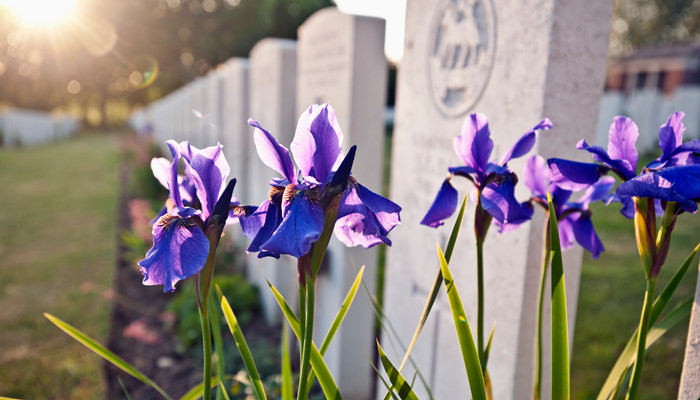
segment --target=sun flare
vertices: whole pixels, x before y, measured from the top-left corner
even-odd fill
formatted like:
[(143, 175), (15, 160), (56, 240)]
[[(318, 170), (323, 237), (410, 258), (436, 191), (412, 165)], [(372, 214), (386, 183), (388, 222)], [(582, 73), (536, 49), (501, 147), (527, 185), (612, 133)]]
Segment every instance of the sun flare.
[(0, 7), (6, 7), (10, 9), (23, 24), (36, 27), (44, 27), (57, 25), (70, 19), (74, 14), (76, 7), (76, 0), (0, 0)]

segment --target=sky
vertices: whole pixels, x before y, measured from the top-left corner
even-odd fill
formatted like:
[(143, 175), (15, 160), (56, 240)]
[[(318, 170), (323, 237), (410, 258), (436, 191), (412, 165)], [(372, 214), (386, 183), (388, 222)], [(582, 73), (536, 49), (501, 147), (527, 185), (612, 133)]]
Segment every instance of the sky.
[(334, 0), (340, 10), (349, 14), (353, 14), (380, 17), (386, 20), (386, 29), (385, 52), (389, 60), (395, 63), (399, 62), (403, 54), (404, 28), (405, 22), (406, 4), (406, 0)]

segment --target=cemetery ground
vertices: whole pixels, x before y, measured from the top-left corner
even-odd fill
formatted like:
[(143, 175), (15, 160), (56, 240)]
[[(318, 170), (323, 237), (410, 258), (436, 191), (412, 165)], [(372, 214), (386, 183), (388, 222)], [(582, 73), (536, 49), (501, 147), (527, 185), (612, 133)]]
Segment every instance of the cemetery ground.
[[(24, 398), (82, 399), (100, 397), (105, 390), (101, 376), (102, 364), (100, 359), (44, 319), (42, 313), (49, 312), (75, 325), (103, 343), (109, 335), (110, 303), (116, 294), (111, 290), (116, 256), (120, 153), (120, 136), (91, 134), (31, 149), (0, 149), (0, 186), (5, 188), (5, 202), (0, 212), (0, 322), (0, 395)], [(643, 295), (644, 283), (639, 259), (636, 253), (632, 223), (618, 215), (619, 206), (594, 207), (594, 220), (606, 248), (599, 260), (590, 260), (587, 254), (583, 266), (572, 362), (572, 399), (593, 398), (622, 347), (637, 323), (639, 302)], [(651, 348), (645, 372), (645, 385), (640, 397), (647, 399), (675, 397), (685, 344), (687, 319)], [(661, 275), (661, 281), (665, 283), (696, 244), (700, 222), (699, 215), (685, 215), (679, 218), (669, 259)], [(696, 275), (691, 272), (675, 297), (677, 303), (693, 294)], [(138, 273), (134, 273), (131, 286), (142, 288)], [(244, 331), (248, 339), (256, 335), (253, 331)], [(157, 294), (161, 299), (169, 295)]]

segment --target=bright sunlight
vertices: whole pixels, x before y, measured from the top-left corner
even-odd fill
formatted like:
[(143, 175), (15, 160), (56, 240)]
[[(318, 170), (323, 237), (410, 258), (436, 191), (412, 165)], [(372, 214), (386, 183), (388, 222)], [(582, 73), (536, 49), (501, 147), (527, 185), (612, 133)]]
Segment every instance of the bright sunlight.
[(23, 24), (30, 26), (50, 26), (57, 25), (71, 18), (75, 12), (76, 6), (76, 0), (0, 0), (0, 7), (7, 7), (21, 20)]

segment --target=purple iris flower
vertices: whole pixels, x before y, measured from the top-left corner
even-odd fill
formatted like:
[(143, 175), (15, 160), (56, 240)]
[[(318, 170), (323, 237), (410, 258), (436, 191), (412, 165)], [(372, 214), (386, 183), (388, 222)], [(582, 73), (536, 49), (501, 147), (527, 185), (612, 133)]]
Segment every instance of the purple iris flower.
[(255, 141), (258, 154), (264, 163), (283, 176), (270, 181), (269, 198), (256, 209), (237, 210), (238, 215), (245, 215), (241, 222), (245, 235), (252, 239), (248, 252), (258, 252), (258, 257), (270, 256), (275, 257), (286, 254), (299, 258), (308, 253), (315, 242), (319, 240), (324, 227), (324, 218), (329, 210), (337, 211), (334, 232), (337, 238), (347, 246), (362, 246), (366, 248), (382, 243), (392, 244), (387, 235), (400, 221), (400, 206), (362, 186), (350, 174), (356, 146), (352, 147), (347, 156), (342, 158), (342, 134), (331, 105), (311, 105), (300, 117), (291, 148), (299, 170), (297, 174), (287, 148), (281, 145), (254, 119), (249, 120), (249, 124), (255, 128)]
[[(153, 159), (152, 168), (157, 179), (169, 189), (170, 196), (166, 204), (166, 212), (158, 218), (153, 228), (154, 245), (138, 264), (144, 277), (143, 284), (148, 285), (164, 285), (164, 292), (174, 292), (176, 282), (198, 273), (204, 265), (210, 250), (210, 241), (215, 240), (217, 244), (224, 225), (228, 218), (235, 178), (225, 185), (230, 170), (222, 152), (221, 145), (200, 149), (190, 146), (188, 142), (178, 143), (172, 140), (167, 143), (173, 158), (168, 168), (163, 168), (165, 164), (159, 159)], [(180, 158), (184, 160), (187, 177), (178, 176), (177, 171)]]
[(515, 185), (519, 179), (507, 166), (509, 160), (523, 156), (531, 150), (535, 143), (537, 131), (550, 129), (552, 125), (549, 119), (544, 119), (521, 137), (499, 162), (490, 162), (493, 145), (486, 117), (482, 114), (473, 113), (468, 116), (463, 125), (461, 134), (454, 139), (454, 150), (466, 165), (448, 168), (450, 175), (443, 183), (433, 203), (420, 224), (438, 228), (457, 208), (458, 194), (451, 183), (453, 176), (462, 176), (471, 181), (477, 190), (483, 209), (491, 215), (501, 231), (515, 227), (531, 218), (532, 209), (518, 202), (514, 195)]
[(547, 161), (553, 172), (553, 181), (564, 188), (572, 190), (590, 185), (609, 172), (613, 172), (623, 181), (615, 192), (616, 199), (623, 204), (622, 214), (631, 219), (634, 214), (633, 197), (647, 197), (657, 199), (657, 208), (662, 204), (658, 201), (677, 202), (682, 210), (692, 212), (697, 210), (697, 202), (700, 197), (700, 167), (696, 154), (700, 152), (700, 140), (696, 139), (686, 143), (682, 143), (682, 135), (685, 129), (682, 120), (685, 115), (681, 112), (675, 112), (659, 130), (659, 146), (662, 152), (660, 156), (645, 167), (640, 175), (636, 173), (638, 157), (635, 143), (639, 135), (637, 126), (629, 117), (616, 116), (609, 132), (608, 151), (599, 146), (590, 146), (583, 140), (576, 146), (593, 154), (594, 160), (600, 163), (585, 163), (553, 158)]
[(604, 251), (604, 247), (594, 228), (591, 218), (590, 204), (596, 201), (610, 202), (612, 195), (611, 190), (615, 183), (615, 179), (611, 177), (604, 177), (588, 187), (582, 196), (576, 201), (569, 201), (573, 191), (561, 188), (557, 183), (552, 181), (552, 175), (543, 157), (535, 155), (528, 159), (523, 176), (524, 183), (531, 191), (533, 196), (531, 202), (541, 205), (544, 209), (548, 211), (547, 191), (551, 196), (558, 223), (560, 239), (562, 249), (572, 248), (575, 241), (591, 253), (593, 258), (597, 258), (600, 253)]

